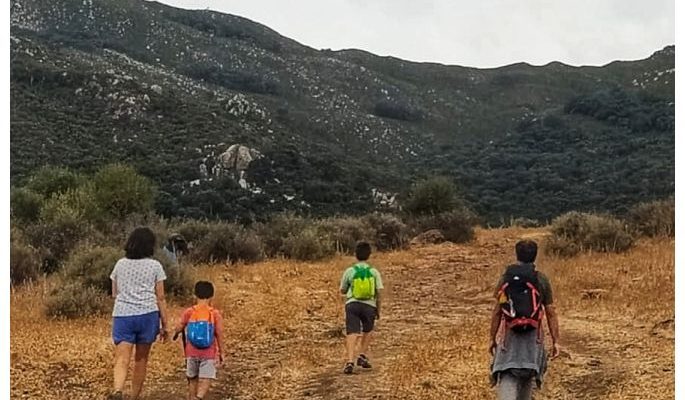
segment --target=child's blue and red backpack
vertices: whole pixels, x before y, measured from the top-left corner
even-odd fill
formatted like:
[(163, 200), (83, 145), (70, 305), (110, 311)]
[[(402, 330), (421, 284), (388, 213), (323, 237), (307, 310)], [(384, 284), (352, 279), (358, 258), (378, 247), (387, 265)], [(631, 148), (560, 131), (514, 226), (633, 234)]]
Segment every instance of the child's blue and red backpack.
[(186, 328), (188, 341), (196, 348), (201, 349), (209, 348), (213, 344), (215, 328), (214, 317), (214, 312), (213, 308), (207, 305), (195, 305)]

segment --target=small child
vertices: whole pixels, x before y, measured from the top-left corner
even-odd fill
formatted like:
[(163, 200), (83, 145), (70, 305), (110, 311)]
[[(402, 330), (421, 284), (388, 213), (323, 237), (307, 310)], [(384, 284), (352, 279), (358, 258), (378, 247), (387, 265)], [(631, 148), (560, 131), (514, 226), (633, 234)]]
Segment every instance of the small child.
[(358, 262), (346, 269), (341, 279), (340, 292), (345, 296), (346, 334), (346, 363), (343, 370), (345, 374), (353, 374), (355, 360), (357, 365), (365, 369), (371, 368), (371, 364), (367, 356), (372, 337), (372, 333), (375, 324), (375, 320), (380, 319), (381, 311), (381, 293), (384, 288), (380, 272), (369, 264), (368, 260), (371, 254), (371, 245), (366, 242), (359, 242), (356, 247), (355, 254)]
[(223, 355), (221, 338), (222, 332), (222, 318), (220, 312), (211, 306), (214, 293), (213, 283), (206, 281), (198, 281), (194, 288), (194, 294), (196, 298), (196, 304), (183, 312), (180, 321), (174, 330), (174, 340), (179, 334), (184, 333), (184, 349), (187, 366), (186, 375), (188, 379), (189, 389), (188, 400), (202, 400), (209, 391), (211, 380), (216, 379), (216, 367), (221, 365), (223, 361)]

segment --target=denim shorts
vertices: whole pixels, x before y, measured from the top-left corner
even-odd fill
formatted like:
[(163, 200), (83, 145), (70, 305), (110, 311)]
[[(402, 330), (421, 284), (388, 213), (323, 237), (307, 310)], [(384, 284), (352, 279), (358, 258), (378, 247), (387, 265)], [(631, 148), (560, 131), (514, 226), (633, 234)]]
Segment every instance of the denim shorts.
[(112, 337), (115, 345), (124, 342), (135, 344), (151, 344), (155, 341), (160, 330), (160, 313), (157, 311), (145, 314), (133, 316), (113, 317)]

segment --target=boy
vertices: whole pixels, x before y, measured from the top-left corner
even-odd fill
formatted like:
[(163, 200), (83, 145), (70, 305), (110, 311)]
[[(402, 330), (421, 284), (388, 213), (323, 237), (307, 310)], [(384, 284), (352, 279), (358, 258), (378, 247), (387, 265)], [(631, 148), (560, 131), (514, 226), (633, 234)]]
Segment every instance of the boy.
[(381, 301), (381, 292), (384, 288), (379, 271), (370, 266), (367, 261), (371, 254), (371, 245), (366, 242), (361, 242), (356, 245), (355, 254), (358, 262), (344, 271), (339, 289), (346, 299), (345, 311), (346, 319), (346, 362), (343, 372), (348, 375), (353, 373), (355, 359), (358, 366), (365, 368), (372, 368), (366, 355), (370, 342), (375, 320), (380, 319)]
[[(518, 241), (515, 247), (517, 261), (515, 265), (509, 266), (497, 284), (497, 291), (495, 295), (498, 299), (492, 313), (490, 337), (491, 342), (490, 351), (494, 357), (491, 372), (491, 383), (498, 386), (498, 400), (528, 400), (532, 398), (533, 385), (541, 387), (547, 365), (546, 352), (542, 338), (542, 317), (546, 317), (552, 341), (552, 359), (559, 356), (559, 327), (557, 314), (553, 303), (552, 288), (546, 275), (536, 270), (535, 262), (537, 254), (537, 244), (530, 240)], [(514, 280), (528, 281), (534, 290), (520, 292), (527, 296), (532, 292), (538, 291), (541, 312), (529, 318), (537, 321), (537, 326), (531, 325), (526, 329), (516, 328), (516, 314), (510, 314), (509, 322), (503, 321), (505, 317), (502, 304), (506, 304), (507, 293), (516, 296), (514, 288), (509, 293), (502, 290), (504, 284), (515, 286)], [(531, 324), (526, 313), (526, 301), (518, 296), (519, 310), (524, 310), (518, 319), (521, 324)], [(501, 324), (505, 323), (505, 332), (501, 342), (496, 341)]]
[[(194, 293), (196, 300), (196, 305), (187, 309), (182, 313), (181, 320), (174, 330), (174, 339), (181, 333), (185, 333), (184, 340), (184, 348), (187, 366), (186, 374), (188, 379), (189, 389), (188, 400), (202, 400), (209, 390), (211, 380), (216, 379), (216, 366), (220, 366), (223, 361), (223, 351), (221, 338), (222, 332), (222, 318), (220, 312), (212, 307), (211, 303), (214, 295), (214, 288), (211, 282), (200, 281), (195, 284)], [(214, 363), (218, 358), (218, 364)]]

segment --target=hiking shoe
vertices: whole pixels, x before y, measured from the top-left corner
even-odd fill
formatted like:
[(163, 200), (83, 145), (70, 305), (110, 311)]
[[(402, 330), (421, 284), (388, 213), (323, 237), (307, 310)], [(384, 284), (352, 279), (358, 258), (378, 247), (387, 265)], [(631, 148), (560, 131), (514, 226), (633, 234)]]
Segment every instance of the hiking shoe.
[(352, 374), (353, 372), (354, 367), (354, 363), (349, 362), (347, 363), (346, 363), (344, 368), (343, 371), (344, 374)]
[(372, 368), (372, 365), (370, 363), (368, 359), (365, 355), (361, 354), (358, 358), (357, 361), (357, 365), (363, 368), (367, 369)]
[(124, 398), (123, 393), (120, 391), (118, 391), (111, 394), (107, 397), (107, 400), (123, 400)]

